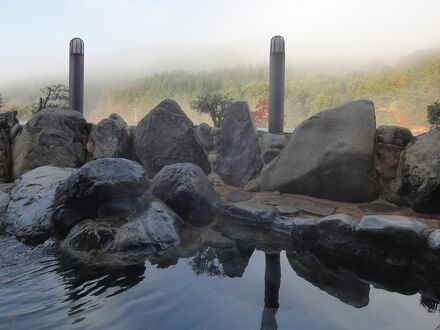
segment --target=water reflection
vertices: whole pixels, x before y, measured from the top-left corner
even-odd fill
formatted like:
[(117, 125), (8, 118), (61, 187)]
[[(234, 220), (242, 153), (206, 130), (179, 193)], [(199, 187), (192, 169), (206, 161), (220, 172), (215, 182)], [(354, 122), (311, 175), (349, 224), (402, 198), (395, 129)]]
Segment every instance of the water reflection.
[[(4, 247), (0, 255), (0, 263), (4, 268), (0, 273), (3, 278), (1, 282), (0, 291), (3, 295), (19, 290), (30, 290), (33, 278), (42, 278), (39, 291), (35, 295), (45, 293), (49, 296), (57, 292), (62, 287), (62, 300), (47, 303), (52, 309), (54, 305), (72, 318), (71, 323), (86, 322), (85, 316), (108, 303), (113, 298), (143, 286), (142, 282), (149, 282), (150, 287), (154, 287), (150, 303), (155, 304), (165, 289), (174, 300), (174, 287), (155, 287), (155, 280), (152, 268), (167, 269), (171, 272), (180, 264), (185, 263), (189, 271), (198, 277), (215, 278), (222, 280), (246, 278), (246, 270), (255, 251), (264, 252), (264, 268), (258, 268), (261, 274), (254, 274), (265, 281), (259, 287), (265, 296), (258, 302), (260, 329), (278, 329), (280, 302), (280, 287), (282, 279), (281, 257), (284, 262), (283, 274), (284, 281), (295, 274), (323, 292), (356, 309), (363, 309), (369, 305), (371, 286), (407, 295), (421, 294), (420, 305), (430, 313), (439, 311), (440, 284), (437, 283), (440, 272), (440, 266), (418, 259), (413, 256), (400, 256), (387, 264), (370, 265), (339, 258), (319, 249), (311, 250), (307, 248), (293, 245), (290, 239), (263, 228), (255, 228), (244, 226), (226, 219), (220, 219), (203, 227), (185, 226), (180, 231), (181, 244), (160, 253), (155, 254), (140, 262), (134, 262), (116, 267), (100, 266), (73, 258), (54, 249), (47, 259), (37, 255), (38, 251), (45, 251), (41, 255), (48, 256), (47, 249), (38, 248), (32, 249), (9, 238), (0, 240), (0, 248)], [(176, 296), (172, 310), (178, 309), (181, 303)], [(8, 309), (7, 302), (0, 305), (0, 313)], [(61, 283), (56, 283), (51, 275), (56, 273)], [(30, 257), (38, 261), (37, 265), (29, 263)], [(22, 311), (28, 311), (30, 306), (24, 306)], [(29, 287), (23, 285), (24, 281), (29, 281)], [(27, 274), (18, 279), (21, 273)]]
[(280, 254), (269, 254), (265, 253), (265, 284), (264, 305), (264, 309), (262, 315), (261, 326), (260, 330), (273, 330), (278, 329), (276, 318), (276, 314), (278, 310), (279, 306), (279, 292), (281, 280), (281, 273)]
[[(66, 299), (74, 302), (82, 298), (89, 296), (103, 296), (107, 298), (117, 295), (126, 291), (140, 283), (144, 278), (146, 268), (144, 264), (137, 264), (114, 267), (97, 267), (79, 262), (71, 257), (64, 255), (59, 255), (57, 271), (62, 277), (68, 293)], [(79, 306), (75, 306), (74, 309), (77, 310)]]
[(359, 280), (357, 276), (352, 271), (345, 269), (334, 269), (324, 266), (319, 259), (308, 251), (305, 251), (298, 254), (288, 254), (288, 260), (292, 268), (296, 274), (312, 284), (318, 287), (323, 291), (337, 298), (341, 301), (354, 307), (359, 308), (367, 306), (369, 302), (369, 297), (370, 285)]

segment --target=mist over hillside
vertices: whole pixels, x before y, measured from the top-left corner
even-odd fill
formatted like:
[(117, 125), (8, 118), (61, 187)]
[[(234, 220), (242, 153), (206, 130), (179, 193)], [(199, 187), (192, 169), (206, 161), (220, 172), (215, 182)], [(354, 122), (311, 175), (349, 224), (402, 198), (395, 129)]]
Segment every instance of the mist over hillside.
[[(407, 126), (416, 133), (427, 130), (429, 126), (426, 120), (426, 107), (440, 96), (440, 50), (420, 51), (410, 56), (404, 57), (391, 66), (373, 62), (358, 69), (351, 67), (342, 71), (343, 65), (302, 65), (288, 64), (286, 72), (286, 82), (285, 99), (286, 127), (293, 128), (299, 123), (322, 109), (339, 105), (351, 100), (365, 98), (372, 100), (375, 104), (377, 115), (377, 125), (388, 124)], [(136, 123), (166, 96), (177, 100), (195, 123), (206, 122), (211, 123), (209, 117), (198, 114), (190, 109), (190, 101), (205, 91), (219, 91), (232, 97), (237, 100), (246, 100), (253, 110), (257, 102), (268, 98), (268, 69), (266, 63), (245, 66), (225, 67), (208, 70), (170, 70), (152, 74), (143, 74), (141, 70), (124, 74), (116, 70), (107, 76), (91, 73), (86, 83), (86, 116), (91, 122), (96, 122), (114, 112), (121, 114), (129, 123)], [(57, 82), (66, 83), (68, 76), (54, 75), (11, 85), (0, 91), (8, 105), (20, 109), (20, 116), (25, 120), (29, 115), (25, 106), (38, 100), (40, 86)]]

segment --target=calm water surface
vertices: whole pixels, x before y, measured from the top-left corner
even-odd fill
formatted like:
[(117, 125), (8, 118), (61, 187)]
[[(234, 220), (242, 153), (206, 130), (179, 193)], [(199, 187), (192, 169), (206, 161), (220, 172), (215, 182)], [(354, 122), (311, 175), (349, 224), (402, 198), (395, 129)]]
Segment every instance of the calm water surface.
[(421, 294), (404, 295), (378, 288), (357, 279), (351, 272), (334, 273), (313, 266), (314, 260), (309, 254), (305, 258), (307, 267), (289, 252), (249, 245), (249, 239), (242, 241), (225, 240), (212, 230), (208, 233), (186, 233), (186, 244), (184, 248), (151, 258), (135, 265), (115, 267), (95, 267), (68, 256), (59, 251), (48, 242), (37, 247), (29, 247), (4, 234), (0, 235), (0, 329), (233, 329), (436, 329), (440, 322), (439, 313), (420, 304)]

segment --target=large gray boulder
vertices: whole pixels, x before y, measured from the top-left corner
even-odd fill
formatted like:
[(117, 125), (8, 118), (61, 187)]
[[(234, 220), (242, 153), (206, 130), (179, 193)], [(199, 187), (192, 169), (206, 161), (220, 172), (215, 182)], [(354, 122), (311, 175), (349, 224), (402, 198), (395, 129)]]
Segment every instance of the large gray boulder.
[(194, 224), (203, 224), (207, 221), (211, 221), (210, 216), (220, 211), (221, 213), (223, 204), (218, 193), (214, 190), (200, 167), (190, 163), (181, 163), (166, 166), (153, 178), (153, 194), (162, 200), (179, 215), (186, 218)]
[(28, 171), (40, 166), (49, 165), (60, 167), (79, 167), (85, 162), (85, 147), (87, 139), (86, 128), (86, 122), (82, 114), (78, 112), (64, 109), (51, 108), (47, 108), (40, 111), (29, 120), (23, 127), (20, 134), (14, 139), (13, 146), (13, 174), (15, 178)]
[(427, 133), (417, 136), (407, 147), (403, 152), (401, 156), (400, 176), (402, 183), (402, 194), (407, 197), (410, 207), (416, 211), (427, 213), (440, 211), (440, 129), (436, 128)]
[(1, 224), (8, 231), (24, 241), (32, 243), (41, 243), (51, 236), (52, 228), (51, 218), (54, 211), (55, 197), (55, 192), (60, 182), (69, 177), (75, 169), (67, 168), (60, 168), (49, 166), (43, 166), (30, 171), (26, 173), (16, 180), (10, 191), (9, 201), (6, 210), (3, 214)]
[(262, 167), (261, 156), (261, 152), (257, 134), (247, 102), (236, 102), (227, 107), (225, 111), (224, 117), (221, 122), (219, 133), (215, 137), (215, 146), (218, 153), (219, 157), (214, 166), (214, 172), (218, 174), (226, 184), (243, 187), (252, 179), (258, 176)]
[(180, 224), (181, 220), (175, 213), (162, 203), (158, 201), (152, 201), (148, 207), (139, 211), (133, 215), (117, 218), (86, 219), (75, 225), (61, 242), (61, 247), (70, 252), (76, 253), (81, 252), (97, 254), (109, 253), (124, 257), (142, 254), (147, 254), (157, 252), (179, 243), (179, 237), (176, 231), (176, 226)]
[(379, 189), (374, 170), (375, 142), (375, 115), (374, 104), (367, 100), (358, 100), (338, 107), (321, 111), (298, 126), (293, 133), (287, 147), (281, 152), (280, 156), (265, 167), (261, 175), (261, 184), (262, 190), (275, 190), (341, 201), (362, 202), (371, 201), (377, 197)]
[(10, 132), (13, 127), (18, 124), (17, 115), (17, 111), (6, 109), (0, 109), (0, 183), (10, 182), (11, 178), (11, 168), (12, 160), (11, 149)]
[(131, 148), (132, 150), (131, 132), (124, 120), (119, 115), (114, 113), (107, 118), (102, 120), (92, 128), (87, 144), (87, 148), (93, 159), (106, 158), (125, 158), (130, 159), (132, 155)]
[(53, 222), (56, 232), (61, 236), (66, 235), (70, 228), (75, 224), (86, 218), (93, 218), (113, 216), (123, 216), (135, 213), (137, 209), (144, 208), (144, 195), (147, 191), (150, 185), (144, 169), (141, 165), (136, 162), (130, 160), (119, 158), (104, 158), (89, 162), (81, 168), (77, 170), (57, 187), (55, 196), (56, 202), (56, 209), (53, 216)]
[(413, 135), (409, 129), (404, 127), (384, 125), (377, 128), (377, 138), (378, 142), (386, 144), (390, 144), (404, 149), (413, 138)]
[(210, 165), (207, 155), (197, 139), (194, 125), (175, 101), (167, 99), (159, 104), (139, 122), (135, 130), (133, 143), (135, 154), (137, 159), (145, 168), (149, 176), (152, 177), (167, 165), (186, 162), (195, 164), (201, 168), (207, 175), (210, 171)]

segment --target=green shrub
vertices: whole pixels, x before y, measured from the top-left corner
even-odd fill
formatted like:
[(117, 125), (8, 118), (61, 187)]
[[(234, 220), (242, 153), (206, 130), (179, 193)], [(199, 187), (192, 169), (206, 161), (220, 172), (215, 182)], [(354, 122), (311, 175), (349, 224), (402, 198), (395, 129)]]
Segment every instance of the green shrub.
[(440, 127), (440, 104), (439, 100), (436, 100), (435, 102), (427, 106), (427, 118), (429, 123), (434, 127)]

